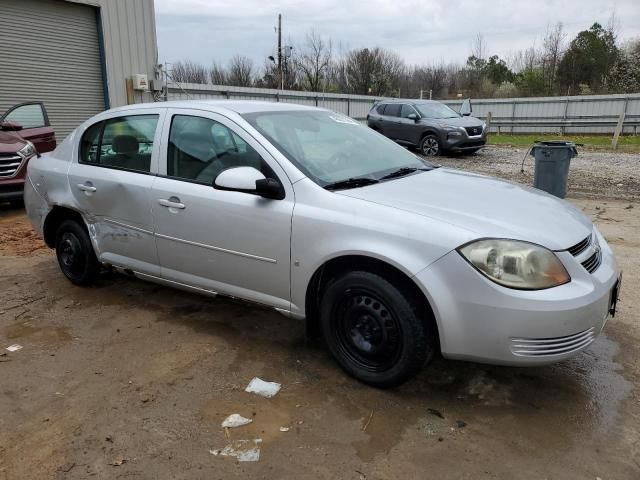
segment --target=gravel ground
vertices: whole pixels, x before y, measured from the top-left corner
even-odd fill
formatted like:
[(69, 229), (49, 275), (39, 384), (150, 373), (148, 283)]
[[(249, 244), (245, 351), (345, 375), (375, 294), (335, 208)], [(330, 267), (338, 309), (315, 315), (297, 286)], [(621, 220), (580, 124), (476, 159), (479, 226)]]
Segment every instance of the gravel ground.
[[(640, 201), (640, 153), (623, 153), (579, 150), (578, 156), (572, 160), (568, 184), (570, 197), (618, 199)], [(468, 170), (499, 177), (522, 183), (533, 184), (534, 159), (527, 154), (524, 167), (524, 173), (521, 173), (521, 166), (527, 150), (521, 148), (490, 146), (474, 155), (458, 155), (437, 157), (437, 162), (444, 166)]]
[[(62, 277), (53, 254), (33, 233), (24, 212), (0, 204), (0, 380), (0, 479), (218, 479), (239, 478), (344, 479), (363, 480), (445, 478), (494, 480), (499, 479), (636, 480), (640, 478), (640, 304), (640, 220), (639, 155), (584, 152), (572, 164), (569, 200), (591, 216), (611, 245), (625, 274), (618, 314), (608, 322), (602, 335), (586, 351), (559, 365), (537, 368), (507, 368), (438, 359), (416, 378), (396, 390), (375, 390), (352, 380), (339, 369), (320, 342), (305, 342), (303, 323), (283, 317), (274, 311), (223, 298), (211, 299), (117, 275), (105, 275), (93, 288), (76, 288)], [(518, 172), (524, 151), (507, 148), (489, 148), (477, 155), (438, 159), (442, 164), (530, 183), (531, 161), (524, 176)], [(210, 453), (260, 437), (260, 461), (246, 463)], [(276, 397), (268, 400), (243, 391), (255, 375), (284, 385)], [(254, 420), (250, 425), (224, 431), (219, 424), (233, 412)], [(18, 343), (24, 348), (12, 353), (5, 348)]]

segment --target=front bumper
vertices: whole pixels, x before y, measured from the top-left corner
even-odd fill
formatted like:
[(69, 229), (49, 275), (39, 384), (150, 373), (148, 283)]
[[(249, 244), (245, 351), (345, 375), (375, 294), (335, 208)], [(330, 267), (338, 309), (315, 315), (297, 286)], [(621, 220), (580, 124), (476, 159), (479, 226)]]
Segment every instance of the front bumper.
[(446, 132), (443, 141), (444, 149), (451, 151), (467, 151), (480, 149), (486, 147), (487, 136), (487, 132), (483, 130), (482, 134), (470, 136), (463, 130), (452, 132)]
[(591, 275), (569, 252), (557, 252), (572, 278), (570, 283), (545, 290), (529, 291), (509, 289), (496, 284), (472, 268), (457, 251), (452, 251), (418, 274), (416, 278), (428, 297), (437, 320), (443, 357), (507, 365), (539, 365), (553, 363), (571, 357), (588, 346), (602, 330), (608, 317), (612, 299), (612, 291), (620, 275), (614, 256), (603, 238), (597, 232), (602, 250), (602, 263)]

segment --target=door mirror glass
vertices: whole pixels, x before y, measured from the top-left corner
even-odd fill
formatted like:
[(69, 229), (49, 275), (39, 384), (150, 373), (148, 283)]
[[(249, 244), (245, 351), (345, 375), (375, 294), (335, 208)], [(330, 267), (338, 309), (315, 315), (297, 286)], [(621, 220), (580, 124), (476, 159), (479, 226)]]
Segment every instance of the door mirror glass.
[(0, 123), (0, 130), (5, 131), (19, 131), (23, 129), (23, 126), (17, 122), (13, 121), (6, 120), (1, 122)]
[(470, 116), (472, 112), (472, 108), (470, 99), (465, 99), (467, 100), (464, 100), (461, 106), (459, 111), (460, 115), (465, 116)]
[(409, 113), (406, 118), (407, 118), (414, 121), (418, 120), (418, 116), (414, 113)]

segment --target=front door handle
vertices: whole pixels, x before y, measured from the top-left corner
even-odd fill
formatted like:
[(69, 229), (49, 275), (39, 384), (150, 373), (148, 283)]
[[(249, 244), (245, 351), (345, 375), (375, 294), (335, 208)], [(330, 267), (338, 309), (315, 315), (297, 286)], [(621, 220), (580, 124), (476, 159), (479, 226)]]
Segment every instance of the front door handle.
[(86, 192), (90, 192), (92, 193), (97, 191), (97, 188), (92, 185), (91, 182), (86, 182), (83, 184), (77, 184), (77, 188), (82, 191)]
[(185, 205), (182, 203), (180, 201), (177, 197), (171, 197), (168, 199), (158, 199), (158, 203), (162, 206), (169, 208), (178, 209), (185, 209)]

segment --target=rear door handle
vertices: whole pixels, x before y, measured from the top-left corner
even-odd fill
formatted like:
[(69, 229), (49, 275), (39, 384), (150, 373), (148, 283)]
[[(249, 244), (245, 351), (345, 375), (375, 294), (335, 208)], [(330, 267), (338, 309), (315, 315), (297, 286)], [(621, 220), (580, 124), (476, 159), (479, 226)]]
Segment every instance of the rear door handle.
[(85, 184), (77, 184), (77, 188), (82, 191), (89, 192), (96, 192), (97, 190), (97, 188), (93, 186), (90, 182), (86, 182)]
[(169, 208), (181, 209), (185, 209), (185, 205), (182, 203), (180, 201), (177, 197), (170, 197), (170, 199), (158, 199), (158, 203), (162, 206)]

